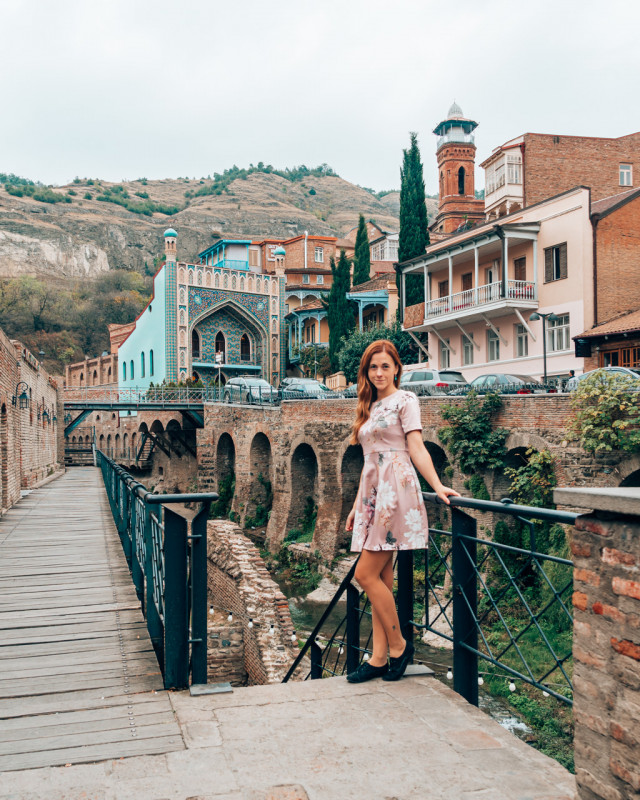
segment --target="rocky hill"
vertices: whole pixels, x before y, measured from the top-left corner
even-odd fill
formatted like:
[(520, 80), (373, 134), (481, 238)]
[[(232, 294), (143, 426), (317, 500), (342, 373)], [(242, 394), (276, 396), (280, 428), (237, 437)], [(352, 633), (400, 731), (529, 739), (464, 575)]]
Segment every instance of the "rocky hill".
[[(178, 255), (181, 260), (193, 260), (198, 252), (206, 248), (217, 234), (234, 234), (254, 238), (295, 236), (307, 230), (316, 234), (341, 236), (357, 224), (359, 212), (388, 230), (398, 230), (399, 192), (393, 192), (380, 198), (334, 175), (308, 176), (295, 180), (268, 172), (254, 172), (227, 182), (223, 187), (211, 179), (140, 180), (118, 184), (85, 179), (51, 190), (25, 192), (18, 186), (0, 186), (0, 278), (25, 274), (63, 278), (90, 277), (110, 269), (123, 269), (150, 272), (162, 254), (162, 233), (169, 225), (178, 231)], [(435, 213), (435, 201), (428, 201), (430, 221)], [(215, 193), (202, 195), (203, 190)]]

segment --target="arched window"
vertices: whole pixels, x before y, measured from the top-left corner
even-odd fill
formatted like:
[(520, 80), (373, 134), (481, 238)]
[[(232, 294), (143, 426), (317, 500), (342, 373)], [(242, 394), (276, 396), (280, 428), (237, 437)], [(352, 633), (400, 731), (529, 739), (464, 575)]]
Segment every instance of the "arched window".
[(153, 351), (151, 348), (149, 355), (149, 368), (150, 376), (154, 376), (154, 356)]
[(441, 200), (444, 196), (444, 175), (442, 171), (440, 174), (439, 187), (440, 187), (439, 192), (439, 196)]
[(247, 334), (243, 334), (241, 338), (240, 347), (240, 353), (241, 361), (249, 361), (251, 358), (251, 345), (250, 340)]
[(108, 382), (111, 382), (112, 372), (112, 370), (110, 366), (108, 369)]
[(193, 329), (192, 334), (191, 341), (192, 359), (196, 360), (200, 358), (200, 337), (198, 331), (195, 329)]
[(134, 380), (135, 376), (134, 367), (134, 362), (132, 358), (130, 361), (130, 379), (133, 380)]
[(127, 371), (126, 362), (123, 362), (123, 381), (126, 381), (127, 379)]
[(141, 378), (145, 378), (145, 356), (144, 352), (141, 352)]
[(84, 374), (82, 371), (80, 374), (80, 385), (82, 385), (84, 381)]
[(221, 331), (216, 335), (215, 344), (215, 353), (222, 353), (223, 357), (222, 359), (222, 363), (226, 363), (226, 341), (223, 333)]
[(93, 385), (97, 385), (98, 381), (98, 374), (96, 370), (94, 370), (93, 375)]
[(460, 167), (458, 171), (458, 195), (465, 195), (465, 171), (464, 167)]

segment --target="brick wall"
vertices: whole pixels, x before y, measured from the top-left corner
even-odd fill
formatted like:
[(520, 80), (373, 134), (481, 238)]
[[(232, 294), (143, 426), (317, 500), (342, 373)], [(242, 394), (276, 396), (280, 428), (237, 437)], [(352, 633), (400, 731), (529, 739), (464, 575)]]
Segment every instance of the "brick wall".
[(640, 198), (635, 198), (599, 221), (596, 230), (596, 248), (598, 283), (597, 308), (597, 323), (600, 324), (627, 312), (640, 308)]
[[(244, 647), (244, 667), (249, 685), (280, 682), (299, 651), (297, 645), (290, 640), (294, 630), (286, 599), (269, 574), (255, 545), (243, 535), (239, 527), (232, 522), (217, 520), (208, 522), (208, 601), (217, 613), (231, 611), (235, 619), (234, 633), (242, 636)], [(221, 670), (226, 668), (222, 658), (216, 662)]]
[[(320, 551), (325, 558), (332, 558), (345, 541), (344, 523), (355, 498), (358, 483), (352, 478), (360, 456), (360, 447), (350, 448), (348, 441), (355, 413), (356, 399), (338, 399), (329, 401), (285, 402), (280, 407), (255, 409), (209, 404), (205, 409), (205, 428), (197, 431), (198, 490), (215, 490), (227, 469), (224, 453), (233, 448), (236, 485), (232, 507), (241, 523), (253, 509), (252, 499), (263, 492), (257, 477), (260, 473), (272, 481), (273, 503), (267, 530), (267, 543), (276, 550), (301, 513), (301, 506), (310, 490), (318, 506), (316, 528), (311, 549)], [(510, 430), (506, 448), (511, 452), (530, 447), (550, 450), (556, 460), (556, 473), (559, 484), (567, 486), (616, 486), (632, 472), (640, 468), (640, 458), (614, 453), (593, 457), (566, 440), (566, 428), (571, 416), (570, 395), (520, 395), (507, 397), (495, 423)], [(444, 404), (463, 402), (463, 398), (420, 398), (425, 442), (435, 458), (451, 462), (438, 437), (438, 431), (443, 425), (441, 409)], [(488, 473), (485, 478), (489, 491), (498, 496), (509, 488), (502, 474)], [(453, 487), (466, 493), (457, 472)], [(262, 436), (260, 449), (254, 445), (258, 435)]]
[(571, 545), (574, 561), (574, 691), (576, 776), (581, 800), (625, 800), (639, 795), (640, 787), (640, 517), (617, 517), (605, 512), (578, 517)]
[[(35, 357), (19, 342), (10, 340), (0, 330), (0, 511), (7, 509), (20, 498), (20, 490), (33, 488), (50, 476), (61, 470), (64, 459), (61, 432), (63, 428), (63, 416), (61, 410), (61, 386), (42, 367)], [(29, 408), (20, 409), (18, 397), (24, 390), (30, 396)], [(48, 422), (43, 413), (46, 409)], [(18, 384), (22, 384), (18, 393)]]
[(116, 353), (107, 355), (67, 365), (65, 369), (65, 387), (72, 388), (89, 386), (118, 385), (118, 358)]
[(638, 187), (640, 183), (640, 134), (636, 133), (616, 139), (528, 134), (524, 136), (524, 195), (526, 207), (580, 185), (591, 187), (592, 200), (603, 199), (632, 187), (619, 186), (619, 164), (631, 163), (633, 172), (633, 186)]
[(247, 672), (245, 666), (244, 639), (244, 625), (243, 620), (228, 622), (226, 613), (216, 612), (210, 613), (208, 628), (207, 657), (209, 683), (229, 682), (234, 686), (242, 686), (247, 685)]

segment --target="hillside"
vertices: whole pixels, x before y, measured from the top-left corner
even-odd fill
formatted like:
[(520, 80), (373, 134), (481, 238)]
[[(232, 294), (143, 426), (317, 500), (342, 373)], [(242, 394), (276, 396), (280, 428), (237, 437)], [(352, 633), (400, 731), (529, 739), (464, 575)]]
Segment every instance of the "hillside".
[[(216, 234), (240, 234), (256, 238), (267, 236), (292, 237), (307, 230), (316, 234), (341, 236), (357, 224), (359, 212), (388, 230), (398, 230), (399, 193), (393, 192), (380, 198), (334, 175), (306, 176), (295, 181), (274, 173), (255, 172), (230, 181), (221, 191), (215, 181), (208, 179), (139, 180), (118, 184), (84, 179), (65, 186), (41, 192), (50, 202), (43, 202), (28, 195), (18, 196), (19, 187), (0, 186), (0, 277), (28, 275), (69, 278), (94, 276), (110, 269), (134, 270), (149, 274), (162, 252), (162, 233), (169, 225), (179, 231), (178, 250), (180, 260), (193, 260), (197, 253), (208, 246)], [(116, 202), (129, 204), (145, 213), (134, 213)], [(157, 207), (177, 210), (172, 214), (158, 213)], [(221, 193), (198, 196), (197, 191), (214, 191)], [(435, 211), (429, 207), (430, 220)]]

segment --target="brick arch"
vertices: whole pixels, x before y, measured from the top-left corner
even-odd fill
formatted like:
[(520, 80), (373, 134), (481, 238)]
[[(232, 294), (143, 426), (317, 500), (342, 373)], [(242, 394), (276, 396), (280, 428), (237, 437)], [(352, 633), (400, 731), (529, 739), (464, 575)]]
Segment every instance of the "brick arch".
[(231, 471), (235, 473), (236, 457), (237, 448), (233, 437), (229, 432), (225, 431), (219, 435), (216, 445), (216, 479), (219, 487), (221, 479)]
[[(258, 504), (263, 505), (267, 499), (267, 491), (263, 483), (258, 479), (261, 474), (264, 481), (271, 482), (273, 490), (273, 450), (271, 440), (264, 431), (260, 430), (255, 432), (249, 448), (249, 478), (250, 478), (244, 512), (245, 516), (251, 517), (255, 515)], [(272, 502), (266, 510), (271, 511)]]
[(292, 449), (289, 464), (289, 468), (291, 483), (290, 500), (288, 509), (285, 534), (297, 525), (299, 520), (302, 515), (309, 497), (313, 498), (314, 502), (319, 505), (319, 460), (313, 446), (307, 442), (302, 442)]
[(337, 546), (348, 547), (351, 539), (351, 533), (345, 530), (346, 519), (354, 504), (359, 486), (360, 478), (364, 464), (364, 458), (361, 445), (346, 444), (339, 462), (340, 487), (341, 495), (341, 504), (336, 541)]
[(636, 454), (619, 464), (618, 469), (620, 480), (620, 486), (626, 487), (630, 486), (635, 487), (640, 486), (640, 454)]

